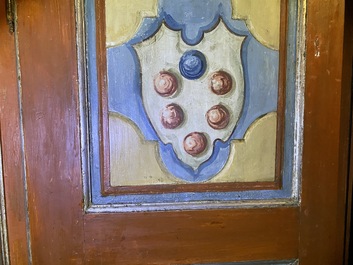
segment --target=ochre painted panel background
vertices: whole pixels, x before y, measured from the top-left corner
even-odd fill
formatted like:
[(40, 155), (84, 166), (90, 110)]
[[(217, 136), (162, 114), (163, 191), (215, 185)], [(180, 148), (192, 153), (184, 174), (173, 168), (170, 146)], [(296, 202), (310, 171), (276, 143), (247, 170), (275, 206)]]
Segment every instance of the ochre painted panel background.
[[(158, 161), (158, 143), (150, 141), (144, 141), (138, 129), (125, 119), (116, 115), (111, 115), (110, 120), (110, 142), (111, 146), (118, 146), (121, 148), (111, 148), (111, 182), (112, 186), (125, 185), (168, 184), (182, 183), (183, 182), (174, 177), (164, 168), (162, 163)], [(215, 177), (208, 182), (240, 182), (269, 181), (273, 180), (275, 172), (276, 121), (276, 113), (270, 113), (260, 119), (249, 128), (244, 140), (236, 140), (231, 142), (231, 151), (229, 159), (223, 170)]]
[[(145, 141), (144, 136), (133, 122), (116, 113), (110, 112), (109, 117), (110, 170), (110, 182), (111, 186), (162, 184), (175, 184), (185, 182), (173, 176), (163, 164), (160, 158), (157, 141)], [(244, 140), (233, 140), (230, 144), (230, 155), (222, 171), (210, 180), (209, 183), (238, 182), (271, 181), (275, 180), (276, 142), (277, 121), (275, 112), (260, 118), (249, 127)], [(138, 1), (127, 1), (105, 0), (106, 26), (106, 46), (111, 47), (121, 45), (133, 37), (142, 23), (144, 17), (156, 17), (158, 10), (158, 0)], [(280, 26), (280, 0), (231, 0), (233, 19), (245, 20), (247, 27), (254, 37), (263, 45), (274, 50), (279, 50)]]
[(280, 0), (232, 0), (233, 6), (233, 17), (236, 19), (246, 19), (248, 27), (257, 40), (263, 44), (273, 49), (279, 50), (280, 32)]
[[(143, 0), (127, 1), (107, 0), (106, 3), (107, 42), (107, 46), (114, 46), (119, 45), (130, 39), (136, 32), (141, 23), (142, 18), (157, 15), (157, 10), (158, 0)], [(280, 15), (280, 0), (232, 0), (233, 8), (233, 17), (236, 19), (246, 19), (248, 27), (255, 37), (263, 44), (274, 49), (279, 49)]]
[(138, 28), (141, 24), (142, 18), (150, 16), (157, 16), (157, 4), (158, 0), (142, 0), (128, 1), (106, 0), (106, 30), (107, 34), (106, 38), (107, 46), (115, 46), (123, 43), (131, 38), (136, 32)]

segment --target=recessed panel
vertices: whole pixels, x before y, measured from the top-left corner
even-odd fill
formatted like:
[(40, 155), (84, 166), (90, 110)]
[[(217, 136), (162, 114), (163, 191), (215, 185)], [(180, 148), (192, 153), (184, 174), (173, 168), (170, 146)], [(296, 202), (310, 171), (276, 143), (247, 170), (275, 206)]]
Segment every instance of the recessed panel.
[(169, 0), (141, 1), (106, 0), (102, 1), (87, 1), (86, 7), (88, 74), (88, 106), (90, 185), (91, 200), (95, 204), (113, 204), (198, 202), (214, 200), (230, 201), (246, 199), (274, 199), (290, 197), (293, 193), (292, 184), (294, 141), (295, 64), (290, 63), (296, 56), (296, 1), (265, 0), (260, 6), (256, 1), (232, 0), (173, 1)]

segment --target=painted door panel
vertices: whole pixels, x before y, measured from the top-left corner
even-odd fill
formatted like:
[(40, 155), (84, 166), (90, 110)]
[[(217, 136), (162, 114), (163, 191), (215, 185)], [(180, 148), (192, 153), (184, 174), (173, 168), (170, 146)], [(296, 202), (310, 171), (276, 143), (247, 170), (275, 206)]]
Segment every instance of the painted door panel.
[[(297, 259), (302, 264), (342, 264), (343, 260), (348, 146), (350, 103), (350, 88), (340, 83), (344, 74), (342, 68), (343, 56), (344, 0), (304, 2), (300, 9), (306, 12), (306, 38), (298, 38), (297, 42), (306, 43), (306, 69), (298, 69), (298, 80), (305, 81), (304, 136), (300, 200), (280, 205), (251, 203), (240, 207), (214, 204), (212, 208), (189, 207), (163, 210), (142, 208), (137, 211), (119, 212), (113, 207), (103, 212), (97, 207), (89, 211), (92, 202), (87, 203), (86, 194), (90, 192), (84, 182), (86, 169), (90, 160), (85, 159), (87, 139), (83, 133), (86, 125), (80, 115), (86, 111), (82, 101), (86, 96), (84, 90), (85, 76), (83, 44), (78, 37), (83, 29), (77, 26), (84, 22), (76, 12), (84, 3), (53, 0), (40, 1), (16, 1), (17, 23), (13, 36), (7, 32), (6, 24), (1, 15), (1, 36), (7, 42), (1, 42), (1, 68), (1, 78), (7, 81), (0, 86), (2, 176), (4, 180), (9, 245), (8, 250), (11, 264), (235, 264), (242, 261), (251, 264), (295, 264)], [(234, 0), (239, 4), (238, 16), (245, 16), (241, 11), (247, 8)], [(266, 34), (259, 32), (257, 38), (268, 38)], [(268, 42), (272, 48), (281, 45), (275, 42)], [(132, 36), (120, 39), (120, 43), (127, 42)], [(143, 1), (147, 10), (151, 1)], [(154, 16), (153, 10), (146, 12), (148, 16)], [(128, 26), (135, 28), (137, 21)], [(106, 18), (98, 15), (98, 21)], [(113, 32), (119, 37), (122, 32)]]
[[(202, 200), (202, 196), (212, 200), (224, 200), (227, 195), (223, 191), (249, 190), (248, 195), (229, 194), (228, 198), (246, 199), (260, 197), (262, 192), (250, 191), (263, 188), (278, 189), (282, 181), (285, 185), (282, 193), (292, 193), (291, 179), (294, 133), (288, 133), (283, 137), (285, 118), (287, 132), (295, 131), (293, 119), (298, 115), (293, 110), (296, 91), (294, 82), (285, 82), (286, 68), (287, 35), (288, 43), (296, 43), (297, 2), (271, 1), (268, 10), (278, 9), (274, 16), (278, 21), (268, 31), (279, 37), (282, 30), (281, 48), (271, 48), (270, 40), (260, 42), (254, 37), (259, 30), (246, 26), (257, 17), (240, 19), (232, 15), (235, 10), (231, 1), (195, 1), (187, 2), (155, 1), (158, 11), (152, 16), (141, 18), (141, 26), (128, 41), (120, 43), (113, 33), (118, 30), (121, 23), (119, 17), (111, 13), (139, 7), (118, 1), (97, 2), (87, 1), (85, 5), (86, 32), (87, 38), (88, 95), (89, 109), (84, 118), (89, 123), (88, 140), (91, 152), (90, 173), (92, 203), (96, 204), (129, 202), (128, 193), (136, 194), (130, 200), (140, 204), (189, 200)], [(202, 71), (200, 76), (190, 77), (185, 70), (185, 58), (197, 58), (202, 55)], [(215, 128), (206, 119), (215, 109), (222, 109), (227, 123), (223, 128)], [(187, 153), (185, 145), (194, 135), (198, 135), (204, 147), (199, 153)], [(221, 93), (212, 91), (212, 83), (227, 77), (230, 90)], [(179, 114), (179, 124), (172, 127), (159, 117), (173, 112), (175, 108)], [(173, 93), (163, 95), (160, 83), (170, 79)], [(295, 61), (297, 52), (295, 44), (288, 48), (288, 61)], [(177, 196), (176, 192), (205, 192), (200, 196)], [(285, 26), (288, 12), (292, 18), (287, 34)], [(280, 190), (266, 197), (283, 197)], [(163, 197), (142, 195), (163, 192)], [(288, 87), (287, 104), (284, 98), (286, 84)], [(281, 165), (282, 159), (287, 166), (282, 169)], [(286, 138), (286, 143), (282, 145), (282, 138)], [(99, 181), (104, 178), (103, 188)], [(295, 74), (295, 69), (290, 69), (291, 73)], [(130, 35), (122, 31), (121, 35)]]

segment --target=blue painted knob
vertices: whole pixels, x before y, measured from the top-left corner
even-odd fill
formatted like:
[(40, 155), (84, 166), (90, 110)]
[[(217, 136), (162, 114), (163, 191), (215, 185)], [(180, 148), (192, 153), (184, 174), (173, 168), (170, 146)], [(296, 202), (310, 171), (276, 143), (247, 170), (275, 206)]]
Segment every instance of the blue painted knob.
[(204, 55), (199, 51), (195, 50), (191, 50), (184, 53), (179, 62), (179, 68), (181, 75), (187, 79), (192, 80), (200, 78), (205, 72), (207, 67), (206, 59)]

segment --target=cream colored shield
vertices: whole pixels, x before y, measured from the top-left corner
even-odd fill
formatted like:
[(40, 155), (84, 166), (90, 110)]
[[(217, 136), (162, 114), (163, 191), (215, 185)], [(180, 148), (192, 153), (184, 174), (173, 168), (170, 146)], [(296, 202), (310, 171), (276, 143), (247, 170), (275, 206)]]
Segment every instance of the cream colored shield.
[(205, 33), (201, 42), (193, 46), (188, 45), (181, 39), (181, 32), (171, 30), (163, 24), (157, 33), (147, 40), (133, 46), (138, 54), (141, 67), (142, 96), (144, 108), (151, 122), (161, 141), (165, 144), (171, 144), (178, 158), (195, 170), (213, 154), (213, 146), (216, 140), (227, 141), (234, 130), (241, 114), (244, 100), (244, 81), (241, 57), (241, 49), (244, 37), (233, 34), (226, 27), (221, 20), (217, 27), (210, 32)]

